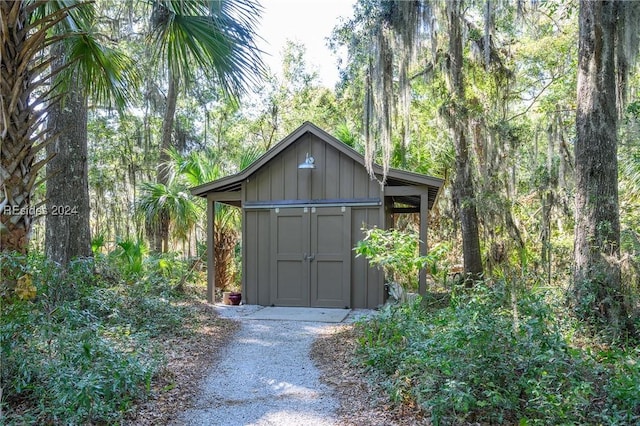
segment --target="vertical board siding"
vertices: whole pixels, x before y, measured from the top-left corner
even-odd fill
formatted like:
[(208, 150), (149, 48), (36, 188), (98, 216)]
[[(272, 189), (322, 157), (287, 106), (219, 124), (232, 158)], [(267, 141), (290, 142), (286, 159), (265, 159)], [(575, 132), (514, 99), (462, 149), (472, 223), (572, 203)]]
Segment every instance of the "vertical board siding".
[(354, 186), (353, 184), (354, 192), (354, 198), (365, 198), (368, 193), (368, 176), (366, 180), (362, 178), (362, 173), (358, 170), (354, 170)]
[(290, 147), (282, 153), (282, 161), (280, 166), (284, 172), (283, 174), (284, 182), (279, 183), (284, 186), (284, 199), (296, 199), (298, 195), (298, 171), (296, 163), (297, 157), (295, 149), (295, 146)]
[(269, 201), (271, 198), (272, 177), (271, 170), (273, 168), (267, 168), (259, 173), (258, 182), (258, 199), (261, 201)]
[(380, 197), (381, 195), (381, 188), (382, 190), (380, 183), (376, 180), (371, 180), (369, 177), (368, 182), (369, 186), (368, 187), (368, 197)]
[(340, 153), (339, 160), (340, 179), (339, 182), (339, 198), (354, 198), (354, 161), (343, 153)]
[(277, 157), (271, 162), (273, 163), (269, 166), (269, 170), (271, 174), (270, 185), (271, 196), (271, 200), (281, 200), (285, 199), (285, 180), (284, 161), (283, 157)]
[(325, 143), (316, 137), (314, 136), (308, 135), (309, 140), (308, 143), (308, 150), (315, 160), (316, 169), (310, 170), (303, 170), (310, 180), (310, 188), (311, 192), (309, 195), (308, 199), (320, 199), (324, 198), (325, 189), (324, 186), (324, 177), (326, 174), (326, 159), (325, 152), (327, 148)]
[(243, 265), (245, 292), (245, 302), (249, 304), (257, 304), (264, 305), (269, 304), (270, 296), (269, 290), (270, 288), (270, 242), (269, 211), (245, 211), (246, 233), (243, 237), (243, 242), (246, 248), (246, 257), (243, 261)]
[[(363, 166), (314, 135), (307, 132), (259, 170), (245, 183), (244, 201), (317, 200), (326, 199), (381, 198), (380, 185), (371, 179)], [(243, 263), (246, 302), (267, 305), (272, 304), (271, 285), (272, 266), (271, 261), (271, 210), (246, 210), (244, 216), (245, 223), (243, 236), (246, 256)], [(351, 283), (351, 308), (374, 308), (384, 302), (382, 273), (368, 265), (367, 260), (352, 253), (350, 277)], [(382, 226), (380, 208), (363, 207), (351, 209), (350, 229), (347, 233), (352, 248), (363, 236), (361, 229), (363, 223), (369, 226)], [(304, 161), (307, 152), (315, 158), (316, 170), (298, 169), (298, 165)]]
[[(374, 308), (383, 303), (378, 290), (382, 279), (381, 274), (378, 270), (369, 267), (368, 262), (362, 257), (356, 257), (356, 253), (352, 252), (352, 267), (351, 271), (352, 287), (352, 303), (354, 308)], [(379, 226), (379, 209), (375, 208), (352, 208), (351, 235), (351, 244), (353, 248), (364, 236), (361, 230), (363, 224), (368, 227)]]
[(257, 266), (258, 276), (256, 282), (258, 285), (258, 304), (263, 305), (269, 305), (271, 300), (270, 291), (270, 277), (271, 267), (270, 244), (270, 215), (269, 211), (258, 211), (258, 232), (256, 235), (258, 240), (257, 247), (258, 252), (257, 261)]
[(340, 153), (331, 147), (325, 145), (326, 148), (324, 162), (325, 160), (324, 174), (325, 198), (332, 199), (339, 198), (340, 190), (339, 191), (340, 181)]
[[(246, 201), (313, 200), (345, 198), (375, 198), (380, 197), (380, 187), (378, 183), (371, 180), (363, 166), (314, 135), (306, 133), (267, 164), (252, 177), (246, 185)], [(307, 152), (315, 158), (316, 169), (298, 169), (298, 165), (304, 162)]]
[[(246, 255), (243, 264), (246, 297), (245, 301), (252, 304), (267, 305), (271, 303), (270, 289), (271, 285), (271, 229), (270, 210), (247, 210), (245, 214), (245, 226), (246, 232), (244, 240)], [(368, 262), (362, 257), (357, 257), (354, 251), (351, 255), (351, 307), (356, 308), (374, 308), (384, 302), (380, 289), (382, 281), (382, 274), (377, 270), (369, 267)], [(352, 248), (363, 236), (361, 228), (364, 223), (368, 226), (379, 226), (379, 212), (377, 208), (352, 208), (350, 236)]]
[[(367, 307), (367, 293), (366, 289), (367, 285), (367, 261), (363, 256), (355, 257), (354, 251), (352, 261), (351, 275), (352, 289), (351, 293), (352, 305), (354, 308)], [(351, 243), (352, 247), (355, 247), (356, 243), (362, 239), (362, 234), (360, 230), (362, 224), (367, 222), (367, 209), (362, 209), (352, 208)]]
[(243, 243), (244, 248), (243, 269), (244, 299), (245, 303), (252, 304), (258, 303), (258, 279), (259, 275), (258, 268), (259, 251), (258, 248), (259, 238), (254, 238), (254, 236), (259, 236), (258, 219), (258, 212), (254, 211), (245, 211), (243, 221), (244, 226)]
[(308, 169), (298, 169), (298, 165), (304, 162), (306, 158), (306, 153), (313, 155), (311, 135), (308, 134), (301, 138), (300, 143), (295, 145), (297, 155), (296, 160), (292, 163), (292, 167), (297, 171), (298, 192), (297, 199), (302, 200), (311, 199), (313, 190), (312, 186), (313, 178), (317, 173), (317, 169), (310, 170)]
[(244, 191), (245, 199), (242, 201), (248, 201), (246, 200), (254, 201), (258, 199), (257, 194), (258, 194), (257, 187), (258, 183), (258, 179), (255, 177), (251, 177), (253, 178), (248, 179), (246, 183), (244, 185), (245, 190)]

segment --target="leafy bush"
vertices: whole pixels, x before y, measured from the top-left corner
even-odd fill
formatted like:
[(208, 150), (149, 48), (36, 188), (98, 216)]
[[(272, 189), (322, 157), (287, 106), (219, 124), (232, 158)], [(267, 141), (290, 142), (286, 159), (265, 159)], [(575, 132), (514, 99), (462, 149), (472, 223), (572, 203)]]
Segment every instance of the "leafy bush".
[[(141, 275), (134, 281), (126, 281), (132, 277), (129, 268), (123, 275), (105, 256), (74, 261), (64, 270), (42, 258), (4, 254), (0, 255), (3, 273), (0, 324), (0, 378), (3, 390), (2, 403), (6, 424), (57, 424), (118, 423), (137, 399), (144, 398), (161, 360), (156, 344), (150, 338), (180, 330), (188, 314), (187, 309), (172, 303), (170, 285), (161, 283), (162, 272), (145, 276)], [(30, 276), (36, 288), (36, 299), (24, 301), (13, 295), (10, 285), (22, 276)]]
[(392, 229), (385, 230), (376, 227), (362, 230), (365, 235), (364, 239), (358, 242), (354, 250), (358, 256), (363, 256), (374, 266), (381, 268), (389, 279), (394, 279), (406, 289), (418, 290), (418, 274), (420, 269), (427, 267), (431, 275), (437, 275), (440, 270), (439, 263), (444, 254), (450, 249), (446, 244), (439, 244), (431, 248), (429, 254), (425, 256), (419, 256), (419, 237), (415, 232)]
[(385, 384), (394, 402), (416, 403), (431, 415), (434, 424), (458, 424), (464, 422), (477, 422), (493, 424), (572, 424), (603, 423), (628, 424), (640, 421), (640, 371), (637, 361), (638, 350), (609, 349), (613, 354), (605, 359), (599, 352), (570, 346), (562, 330), (568, 325), (559, 323), (554, 311), (542, 293), (528, 292), (513, 300), (503, 282), (491, 288), (480, 287), (452, 296), (449, 306), (433, 311), (427, 310), (421, 300), (408, 304), (387, 307), (374, 319), (360, 325), (362, 333), (360, 351), (364, 362)]
[(128, 278), (139, 276), (143, 271), (143, 262), (147, 249), (142, 240), (124, 239), (116, 242), (116, 249), (109, 256), (118, 261), (121, 268)]

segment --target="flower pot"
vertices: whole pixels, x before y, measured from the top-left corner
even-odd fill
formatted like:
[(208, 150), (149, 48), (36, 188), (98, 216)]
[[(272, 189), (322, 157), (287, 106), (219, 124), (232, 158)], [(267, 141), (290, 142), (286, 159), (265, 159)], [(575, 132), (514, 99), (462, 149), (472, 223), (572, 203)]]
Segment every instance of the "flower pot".
[(231, 302), (229, 298), (232, 292), (230, 291), (224, 291), (222, 294), (222, 303), (225, 305), (231, 305)]
[(242, 299), (242, 297), (241, 293), (237, 292), (231, 292), (228, 297), (229, 301), (230, 301), (231, 305), (239, 305)]

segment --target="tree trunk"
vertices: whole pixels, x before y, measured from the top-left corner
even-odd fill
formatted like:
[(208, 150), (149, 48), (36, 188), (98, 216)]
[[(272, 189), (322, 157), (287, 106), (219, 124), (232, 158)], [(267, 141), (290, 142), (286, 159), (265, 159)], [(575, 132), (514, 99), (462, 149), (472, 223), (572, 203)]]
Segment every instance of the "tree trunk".
[(479, 239), (478, 222), (468, 143), (466, 132), (468, 128), (468, 118), (465, 103), (465, 93), (463, 75), (463, 53), (461, 19), (461, 2), (456, 0), (446, 1), (446, 9), (448, 24), (449, 47), (447, 69), (451, 98), (451, 107), (448, 113), (448, 122), (454, 142), (456, 154), (455, 168), (456, 174), (453, 184), (454, 199), (460, 216), (462, 234), (464, 269), (466, 277), (466, 283), (470, 285), (481, 276), (483, 271)]
[(38, 52), (27, 47), (37, 34), (30, 34), (25, 2), (0, 2), (0, 43), (2, 47), (0, 55), (0, 85), (3, 91), (0, 99), (0, 193), (2, 210), (0, 208), (0, 251), (8, 251), (27, 252), (33, 217), (36, 211), (31, 202), (34, 185), (38, 171), (45, 163), (36, 161), (38, 141), (42, 143), (42, 139), (33, 139), (39, 113), (34, 111), (29, 95), (33, 89), (33, 83), (31, 67), (24, 67)]
[[(91, 243), (87, 150), (87, 119), (88, 115), (87, 98), (79, 79), (74, 77), (70, 83), (69, 90), (61, 101), (51, 108), (48, 117), (48, 125), (51, 136), (57, 135), (54, 142), (47, 146), (47, 155), (55, 155), (47, 165), (47, 173), (48, 179), (46, 183), (47, 209), (46, 220), (45, 251), (48, 259), (66, 266), (72, 258), (92, 256)], [(63, 45), (55, 47), (56, 58), (53, 65), (55, 69), (65, 63)]]
[[(157, 182), (167, 185), (169, 181), (169, 175), (167, 169), (167, 163), (170, 158), (166, 151), (172, 146), (172, 137), (177, 100), (177, 82), (175, 77), (171, 71), (169, 71), (168, 82), (168, 87), (166, 101), (166, 106), (163, 119), (162, 130), (162, 138), (159, 159), (156, 174)], [(156, 224), (147, 224), (147, 234), (149, 238), (152, 249), (158, 252), (167, 252), (169, 240), (169, 223), (170, 219), (167, 214), (162, 214), (157, 219)]]
[(541, 244), (541, 261), (547, 275), (547, 279), (549, 286), (551, 283), (552, 254), (551, 237), (551, 225), (552, 217), (555, 201), (555, 196), (557, 189), (557, 176), (555, 164), (555, 144), (557, 137), (558, 127), (556, 123), (556, 118), (554, 117), (552, 122), (547, 130), (548, 145), (546, 175), (542, 183), (541, 196), (541, 211), (542, 215), (540, 224), (541, 230), (540, 234)]
[(575, 156), (576, 190), (575, 236), (574, 257), (575, 262), (573, 290), (574, 306), (579, 316), (586, 320), (603, 321), (619, 330), (625, 329), (629, 323), (622, 295), (619, 259), (620, 251), (620, 230), (618, 196), (617, 141), (617, 122), (615, 50), (615, 40), (618, 2), (581, 1), (579, 16), (579, 49)]

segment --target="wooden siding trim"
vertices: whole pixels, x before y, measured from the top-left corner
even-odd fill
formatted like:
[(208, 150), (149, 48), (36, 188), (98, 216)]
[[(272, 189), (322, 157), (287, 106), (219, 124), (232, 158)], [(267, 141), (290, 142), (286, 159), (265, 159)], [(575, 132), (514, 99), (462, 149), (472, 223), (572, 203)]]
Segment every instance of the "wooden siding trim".
[(313, 207), (332, 207), (353, 206), (357, 207), (360, 206), (364, 207), (369, 206), (382, 206), (382, 201), (377, 198), (368, 198), (366, 199), (337, 199), (315, 200), (289, 200), (267, 201), (253, 201), (244, 203), (243, 208), (249, 210), (280, 208)]
[(215, 268), (216, 268), (214, 251), (215, 243), (215, 220), (214, 222), (215, 214), (215, 201), (212, 193), (207, 196), (207, 230), (206, 234), (207, 254), (207, 290), (206, 294), (208, 303), (214, 303), (215, 295)]
[(385, 196), (420, 196), (424, 195), (428, 196), (428, 188), (419, 186), (386, 186), (383, 191)]
[(241, 216), (242, 217), (241, 224), (241, 231), (242, 245), (241, 249), (242, 263), (241, 289), (245, 303), (251, 303), (253, 299), (253, 295), (249, 295), (247, 284), (247, 271), (248, 265), (246, 260), (249, 258), (247, 254), (248, 249), (247, 244), (247, 240), (246, 236), (248, 235), (247, 228), (249, 219), (246, 210), (242, 209)]
[[(419, 247), (419, 252), (420, 256), (426, 256), (428, 253), (428, 229), (429, 225), (428, 206), (429, 198), (427, 194), (423, 194), (420, 198), (420, 219), (419, 228), (420, 226), (419, 235), (420, 240)], [(427, 273), (426, 267), (422, 267), (419, 272), (419, 286), (418, 290), (419, 294), (426, 295)]]
[(213, 192), (207, 195), (212, 199), (217, 202), (241, 202), (243, 198), (243, 192), (241, 189), (240, 191), (226, 192)]

